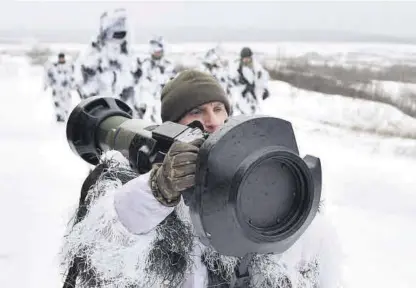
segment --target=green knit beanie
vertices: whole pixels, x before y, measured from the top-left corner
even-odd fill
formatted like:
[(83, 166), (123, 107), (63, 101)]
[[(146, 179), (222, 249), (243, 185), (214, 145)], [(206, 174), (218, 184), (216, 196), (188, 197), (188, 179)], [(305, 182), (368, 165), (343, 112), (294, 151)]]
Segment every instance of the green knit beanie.
[(217, 101), (224, 104), (227, 112), (230, 116), (230, 104), (225, 91), (215, 78), (210, 74), (201, 72), (197, 70), (185, 70), (177, 75), (177, 76), (166, 84), (161, 93), (161, 117), (163, 122), (168, 121), (177, 122), (187, 113), (201, 105), (211, 102)]

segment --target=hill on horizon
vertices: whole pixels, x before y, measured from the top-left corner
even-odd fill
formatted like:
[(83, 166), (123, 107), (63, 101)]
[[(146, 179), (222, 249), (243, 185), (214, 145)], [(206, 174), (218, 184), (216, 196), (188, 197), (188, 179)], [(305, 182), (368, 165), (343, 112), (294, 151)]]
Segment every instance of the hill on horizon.
[[(146, 43), (151, 36), (156, 35), (162, 35), (169, 43), (178, 42), (214, 42), (221, 41), (238, 42), (242, 41), (255, 42), (272, 42), (277, 41), (300, 42), (368, 42), (414, 44), (416, 43), (416, 38), (402, 37), (345, 31), (329, 30), (297, 30), (261, 29), (253, 28), (247, 29), (194, 27), (147, 27), (134, 30), (133, 43)], [(0, 43), (18, 43), (28, 39), (35, 39), (41, 42), (58, 42), (87, 43), (96, 36), (97, 31), (87, 30), (43, 30), (17, 29), (15, 30), (0, 30)]]

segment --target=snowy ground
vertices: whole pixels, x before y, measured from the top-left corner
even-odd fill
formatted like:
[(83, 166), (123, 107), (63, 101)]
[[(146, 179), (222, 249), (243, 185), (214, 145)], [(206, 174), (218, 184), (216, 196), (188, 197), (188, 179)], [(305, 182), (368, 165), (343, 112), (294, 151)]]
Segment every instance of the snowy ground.
[[(320, 156), (323, 166), (323, 194), (326, 199), (325, 207), (341, 238), (344, 260), (341, 264), (345, 286), (355, 288), (384, 287), (411, 288), (416, 282), (416, 250), (413, 245), (416, 241), (414, 225), (416, 218), (416, 176), (416, 140), (388, 137), (352, 129), (357, 126), (367, 128), (361, 130), (392, 129), (415, 132), (415, 120), (406, 117), (392, 108), (365, 102), (358, 102), (342, 97), (326, 96), (294, 89), (281, 82), (273, 82), (272, 95), (264, 106), (264, 112), (292, 121), (301, 153)], [(65, 126), (54, 124), (51, 97), (42, 91), (41, 70), (27, 65), (24, 58), (9, 58), (0, 65), (0, 90), (3, 94), (3, 103), (0, 107), (0, 156), (3, 162), (0, 172), (0, 225), (2, 232), (0, 245), (0, 288), (29, 287), (55, 288), (60, 286), (56, 255), (59, 249), (65, 225), (78, 200), (81, 183), (87, 172), (87, 165), (75, 156), (70, 150), (65, 137)]]
[[(327, 210), (341, 238), (344, 256), (343, 269), (345, 287), (413, 287), (416, 280), (416, 266), (413, 260), (416, 254), (413, 244), (416, 239), (416, 233), (413, 228), (416, 217), (416, 179), (414, 175), (416, 167), (416, 140), (391, 137), (374, 134), (374, 131), (383, 131), (387, 129), (398, 132), (410, 131), (415, 132), (416, 120), (401, 113), (396, 109), (383, 104), (351, 99), (345, 97), (324, 95), (298, 89), (277, 81), (271, 84), (272, 99), (264, 103), (262, 112), (291, 121), (294, 126), (296, 135), (301, 153), (306, 154), (319, 155), (323, 164), (323, 191)], [(345, 128), (334, 128), (334, 124)], [(323, 121), (332, 125), (322, 125)], [(364, 131), (356, 131), (356, 127), (360, 128)]]
[(3, 161), (0, 171), (0, 226), (2, 230), (0, 243), (0, 288), (25, 287), (58, 287), (56, 256), (68, 216), (76, 203), (83, 178), (87, 173), (87, 166), (68, 149), (63, 125), (56, 125), (53, 121), (51, 96), (43, 93), (40, 71), (27, 67), (23, 61), (0, 67), (0, 90), (2, 94), (3, 103), (0, 107), (0, 157)]
[[(405, 114), (393, 106), (381, 103), (335, 95), (329, 95), (296, 88), (285, 82), (279, 81), (272, 81), (269, 86), (271, 94), (276, 97), (266, 102), (264, 106), (263, 112), (275, 115), (277, 112), (281, 117), (285, 117), (293, 121), (297, 119), (302, 119), (316, 123), (323, 123), (355, 130), (360, 131), (374, 132), (378, 134), (400, 136), (408, 138), (416, 138), (416, 119)], [(412, 84), (391, 85), (392, 82), (383, 82), (384, 86), (381, 88), (390, 91), (395, 88), (412, 86)]]

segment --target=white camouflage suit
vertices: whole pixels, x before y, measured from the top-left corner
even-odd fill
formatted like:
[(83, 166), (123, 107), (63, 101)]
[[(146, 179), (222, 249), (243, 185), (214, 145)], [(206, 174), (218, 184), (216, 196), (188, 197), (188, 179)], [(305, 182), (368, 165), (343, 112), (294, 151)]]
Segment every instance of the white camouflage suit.
[(56, 119), (59, 122), (63, 122), (67, 119), (71, 105), (71, 90), (73, 89), (74, 79), (74, 65), (65, 61), (65, 55), (62, 53), (57, 57), (64, 60), (51, 63), (47, 63), (45, 68), (44, 85), (44, 90), (50, 87), (52, 91), (52, 95)]
[(230, 70), (230, 76), (234, 84), (234, 85), (231, 89), (233, 109), (235, 115), (241, 114), (252, 115), (260, 113), (261, 102), (269, 96), (268, 86), (269, 78), (269, 74), (253, 56), (253, 54), (250, 48), (244, 47), (240, 54), (241, 58), (231, 65)]
[(135, 100), (138, 117), (158, 124), (163, 123), (160, 117), (161, 111), (161, 100), (160, 98), (162, 89), (168, 81), (175, 77), (176, 73), (174, 65), (171, 61), (167, 60), (164, 55), (165, 49), (164, 41), (162, 37), (155, 37), (149, 41), (150, 47), (150, 56), (144, 59), (141, 65), (141, 69), (142, 75), (136, 87), (136, 100)]
[(93, 41), (86, 51), (79, 58), (76, 64), (76, 73), (77, 90), (83, 100), (84, 99), (93, 96), (109, 96), (121, 99), (133, 107), (134, 95), (134, 79), (138, 70), (137, 64), (134, 58), (129, 52), (128, 39), (127, 15), (125, 9), (117, 9), (103, 13), (100, 19), (100, 31), (96, 41)]
[(220, 58), (218, 54), (215, 49), (210, 49), (205, 55), (199, 68), (203, 72), (209, 73), (215, 77), (226, 92), (230, 100), (232, 100), (230, 93), (230, 89), (232, 85), (230, 78), (229, 71), (227, 67), (222, 63)]

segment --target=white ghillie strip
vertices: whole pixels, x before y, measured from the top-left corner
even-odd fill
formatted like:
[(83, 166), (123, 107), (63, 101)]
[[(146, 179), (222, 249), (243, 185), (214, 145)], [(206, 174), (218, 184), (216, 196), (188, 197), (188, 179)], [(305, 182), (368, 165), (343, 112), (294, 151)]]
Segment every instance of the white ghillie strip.
[(101, 183), (102, 186), (106, 186), (107, 194), (101, 197), (91, 206), (89, 211), (84, 220), (77, 224), (66, 237), (64, 246), (62, 250), (65, 264), (72, 260), (75, 255), (85, 255), (90, 264), (89, 266), (100, 281), (109, 284), (101, 287), (125, 287), (131, 285), (140, 285), (144, 282), (143, 273), (137, 273), (144, 270), (147, 255), (154, 237), (154, 231), (145, 236), (137, 236), (128, 232), (117, 219), (116, 213), (113, 207), (113, 195), (117, 189), (118, 183)]
[[(84, 219), (68, 230), (61, 253), (63, 267), (67, 268), (76, 255), (81, 255), (85, 256), (88, 263), (88, 269), (94, 269), (88, 272), (100, 281), (100, 287), (106, 288), (115, 287), (113, 288), (124, 287), (132, 285), (142, 286), (145, 281), (144, 274), (137, 271), (144, 271), (147, 255), (155, 236), (155, 231), (151, 232), (144, 236), (139, 236), (129, 233), (117, 219), (117, 215), (113, 205), (114, 195), (122, 185), (121, 181), (112, 177), (99, 180), (89, 191), (89, 197), (92, 197), (88, 212)], [(118, 153), (108, 153), (102, 159), (111, 165), (106, 172), (108, 177), (108, 173), (117, 172), (117, 167), (128, 168), (128, 163), (125, 158), (120, 158)], [(76, 286), (84, 287), (87, 283), (80, 283)]]
[(112, 165), (118, 165), (128, 169), (129, 165), (129, 161), (118, 151), (114, 150), (110, 150), (105, 153), (103, 153), (100, 159), (101, 162), (110, 162), (114, 164)]
[(185, 204), (182, 198), (181, 200), (177, 206), (176, 205), (175, 210), (179, 219), (186, 224), (191, 226), (192, 227), (193, 227), (192, 222), (190, 215), (189, 207), (185, 205)]
[[(108, 167), (101, 176), (93, 187), (89, 190), (85, 201), (91, 202), (90, 206), (94, 204), (92, 203), (98, 195), (103, 195), (109, 191), (115, 190), (122, 186), (121, 181), (117, 178), (116, 173), (123, 169), (124, 173), (130, 170), (129, 162), (119, 151), (112, 150), (103, 154), (100, 159), (100, 163), (106, 163)], [(131, 171), (131, 174), (135, 173)]]

